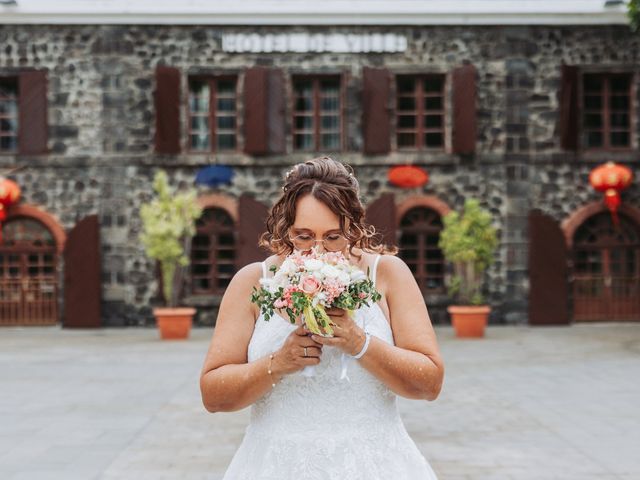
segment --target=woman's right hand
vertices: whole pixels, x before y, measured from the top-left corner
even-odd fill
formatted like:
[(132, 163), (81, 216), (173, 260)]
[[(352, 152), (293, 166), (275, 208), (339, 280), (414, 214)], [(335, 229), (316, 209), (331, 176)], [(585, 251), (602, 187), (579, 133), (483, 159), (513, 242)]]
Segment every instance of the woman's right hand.
[[(273, 373), (280, 376), (293, 373), (302, 369), (307, 366), (319, 364), (322, 351), (322, 344), (314, 341), (309, 335), (309, 331), (302, 326), (300, 326), (288, 335), (283, 345), (274, 355), (272, 369)], [(305, 358), (305, 346), (307, 355)]]

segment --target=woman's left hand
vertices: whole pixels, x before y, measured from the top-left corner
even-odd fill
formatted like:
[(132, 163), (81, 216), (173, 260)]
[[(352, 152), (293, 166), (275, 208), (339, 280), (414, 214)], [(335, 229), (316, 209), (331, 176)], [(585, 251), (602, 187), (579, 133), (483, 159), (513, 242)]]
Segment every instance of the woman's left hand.
[(356, 355), (363, 347), (366, 339), (364, 330), (357, 325), (346, 310), (338, 308), (329, 308), (325, 310), (333, 323), (334, 337), (324, 337), (320, 335), (312, 335), (313, 340), (324, 345), (334, 346), (346, 353), (350, 355)]

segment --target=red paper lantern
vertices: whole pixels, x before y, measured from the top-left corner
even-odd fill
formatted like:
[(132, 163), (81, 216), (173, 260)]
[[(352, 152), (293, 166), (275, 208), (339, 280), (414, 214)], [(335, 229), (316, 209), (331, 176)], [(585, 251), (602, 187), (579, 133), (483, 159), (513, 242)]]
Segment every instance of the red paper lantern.
[(407, 165), (405, 166), (398, 166), (391, 168), (388, 172), (388, 178), (391, 183), (402, 188), (412, 188), (419, 187), (427, 183), (429, 179), (428, 173), (421, 168), (416, 166)]
[(589, 177), (590, 183), (594, 189), (604, 193), (604, 200), (607, 207), (610, 210), (614, 224), (618, 226), (618, 220), (617, 211), (621, 202), (620, 192), (629, 186), (633, 178), (633, 173), (629, 168), (612, 162), (608, 162), (599, 166), (592, 170)]
[(20, 187), (13, 181), (0, 176), (0, 243), (2, 243), (2, 227), (1, 222), (7, 218), (7, 209), (12, 205), (17, 203), (21, 195)]

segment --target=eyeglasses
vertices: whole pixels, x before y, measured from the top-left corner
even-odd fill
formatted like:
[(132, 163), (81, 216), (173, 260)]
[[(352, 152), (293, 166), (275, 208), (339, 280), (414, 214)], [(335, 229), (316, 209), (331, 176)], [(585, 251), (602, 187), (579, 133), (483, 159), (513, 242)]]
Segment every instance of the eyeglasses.
[(312, 235), (306, 234), (301, 234), (294, 237), (289, 237), (295, 249), (300, 250), (311, 250), (318, 242), (322, 242), (323, 246), (326, 251), (338, 251), (342, 250), (347, 246), (348, 242), (347, 238), (340, 234), (334, 233), (326, 236), (320, 240), (316, 240)]

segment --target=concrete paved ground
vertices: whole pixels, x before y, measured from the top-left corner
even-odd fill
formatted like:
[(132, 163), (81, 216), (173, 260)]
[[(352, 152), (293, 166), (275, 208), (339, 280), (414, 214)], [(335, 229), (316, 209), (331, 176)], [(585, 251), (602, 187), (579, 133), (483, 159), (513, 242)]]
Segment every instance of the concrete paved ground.
[[(201, 405), (198, 378), (212, 330), (198, 328), (187, 342), (161, 342), (155, 329), (107, 329), (92, 331), (77, 331), (52, 328), (0, 328), (0, 478), (4, 480), (69, 479), (220, 479), (240, 440), (248, 419), (248, 409), (235, 413), (208, 414)], [(400, 399), (401, 412), (411, 435), (442, 480), (483, 479), (640, 479), (640, 323), (559, 327), (489, 326), (485, 340), (456, 340), (450, 327), (435, 327), (446, 364), (445, 386), (435, 403)]]

